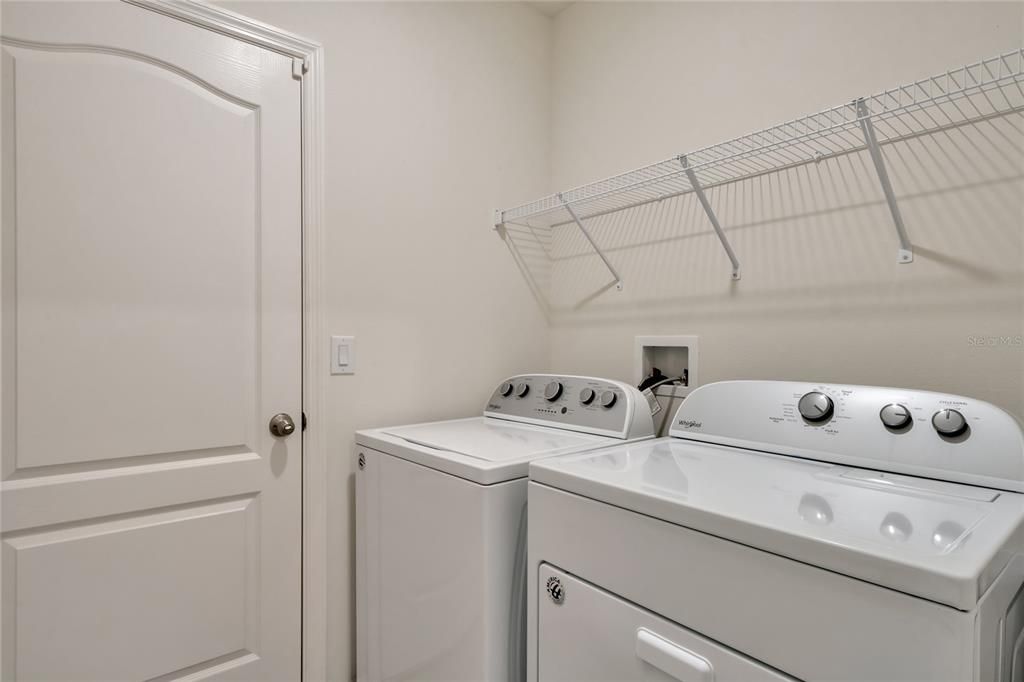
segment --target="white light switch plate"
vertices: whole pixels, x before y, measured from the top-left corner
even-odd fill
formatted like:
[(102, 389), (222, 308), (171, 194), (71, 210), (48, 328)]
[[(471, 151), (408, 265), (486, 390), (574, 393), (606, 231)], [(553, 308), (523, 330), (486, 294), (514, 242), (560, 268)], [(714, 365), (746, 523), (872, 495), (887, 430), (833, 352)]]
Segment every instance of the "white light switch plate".
[(354, 374), (356, 358), (355, 353), (355, 336), (331, 336), (331, 357), (330, 366), (332, 375), (337, 375)]

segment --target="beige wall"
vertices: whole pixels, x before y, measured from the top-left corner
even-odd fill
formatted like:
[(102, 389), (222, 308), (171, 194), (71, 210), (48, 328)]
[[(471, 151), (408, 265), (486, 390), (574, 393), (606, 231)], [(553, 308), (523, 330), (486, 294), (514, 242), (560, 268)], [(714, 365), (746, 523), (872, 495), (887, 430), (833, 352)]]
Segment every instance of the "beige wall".
[[(911, 266), (896, 264), (896, 237), (868, 161), (853, 158), (710, 193), (743, 266), (743, 281), (731, 283), (728, 261), (693, 198), (593, 222), (593, 230), (626, 280), (624, 292), (611, 291), (574, 308), (606, 278), (593, 258), (567, 259), (554, 274), (551, 365), (563, 372), (598, 374), (631, 381), (634, 335), (671, 333), (700, 335), (701, 382), (738, 378), (768, 378), (893, 385), (962, 393), (990, 401), (1019, 415), (1024, 413), (1024, 346), (973, 347), (968, 337), (1024, 334), (1022, 137), (1006, 140), (984, 126), (938, 148), (915, 147), (920, 163), (909, 153), (890, 155), (891, 169), (917, 259)], [(1022, 4), (760, 3), (752, 4), (576, 3), (555, 18), (553, 48), (552, 189), (562, 189), (728, 139), (1022, 45)], [(586, 252), (579, 238), (569, 238), (568, 254)], [(992, 140), (1011, 158), (1000, 160)]]
[(508, 192), (530, 196), (547, 191), (549, 20), (527, 7), (503, 4), (357, 4), (304, 2), (271, 3), (222, 3), (229, 9), (321, 42), (326, 52), (326, 296), (330, 333), (356, 335), (359, 368), (355, 375), (328, 378), (330, 464), (329, 633), (329, 674), (332, 679), (348, 679), (353, 666), (352, 587), (352, 478), (350, 458), (355, 429), (475, 414), (500, 378), (516, 372), (547, 370), (547, 325), (501, 240), (488, 228), (493, 208), (506, 201)]
[(880, 4), (575, 4), (551, 20), (526, 7), (506, 4), (383, 4), (230, 2), (226, 7), (322, 42), (326, 48), (327, 296), (330, 333), (357, 335), (359, 372), (329, 379), (331, 466), (330, 631), (329, 674), (346, 680), (352, 668), (351, 443), (357, 428), (470, 414), (499, 377), (519, 371), (552, 369), (631, 380), (633, 336), (668, 332), (701, 335), (702, 381), (763, 377), (902, 385), (967, 393), (1024, 413), (1024, 348), (972, 348), (968, 336), (1023, 334), (1021, 185), (986, 167), (980, 188), (937, 191), (905, 177), (896, 179), (898, 192), (925, 195), (905, 200), (904, 211), (919, 257), (911, 267), (895, 264), (895, 239), (886, 210), (867, 192), (865, 208), (845, 209), (843, 201), (812, 198), (846, 181), (875, 182), (861, 167), (826, 167), (814, 178), (784, 178), (813, 197), (787, 204), (778, 180), (714, 196), (744, 266), (744, 279), (732, 286), (725, 257), (691, 201), (595, 224), (595, 229), (626, 278), (625, 292), (609, 292), (574, 308), (592, 289), (594, 268), (563, 269), (551, 294), (560, 306), (546, 323), (505, 247), (486, 227), (491, 210), (758, 129), (1021, 44), (1022, 5)]

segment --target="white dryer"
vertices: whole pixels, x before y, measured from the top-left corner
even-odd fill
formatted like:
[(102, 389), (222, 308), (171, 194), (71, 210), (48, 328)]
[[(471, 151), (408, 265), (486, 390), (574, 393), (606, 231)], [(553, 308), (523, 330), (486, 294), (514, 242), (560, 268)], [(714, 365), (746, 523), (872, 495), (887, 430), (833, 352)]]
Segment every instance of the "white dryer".
[(519, 680), (525, 676), (526, 505), (528, 464), (539, 458), (578, 452), (653, 436), (653, 425), (647, 402), (634, 387), (614, 381), (576, 376), (526, 375), (503, 381), (489, 398), (481, 417), (362, 431), (356, 434), (357, 677), (361, 680)]
[(900, 389), (744, 380), (711, 384), (695, 390), (676, 413), (670, 437), (534, 463), (530, 468), (528, 680), (677, 680), (716, 682), (747, 680), (1024, 680), (1024, 435), (1017, 419), (990, 404), (959, 396)]

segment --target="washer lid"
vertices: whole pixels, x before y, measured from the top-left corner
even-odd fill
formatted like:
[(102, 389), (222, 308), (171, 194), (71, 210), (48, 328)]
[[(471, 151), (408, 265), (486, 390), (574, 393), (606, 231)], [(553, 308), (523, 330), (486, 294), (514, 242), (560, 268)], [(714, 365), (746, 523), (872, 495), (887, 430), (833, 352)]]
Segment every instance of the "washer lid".
[(446, 451), (489, 462), (501, 462), (533, 457), (601, 443), (608, 439), (553, 428), (535, 427), (508, 422), (498, 419), (475, 418), (469, 419), (405, 426), (383, 429), (383, 433), (396, 437), (415, 445), (421, 445), (435, 450)]
[(531, 480), (693, 529), (964, 610), (972, 609), (1020, 544), (1024, 517), (1024, 495), (996, 490), (785, 457), (751, 450), (666, 438), (537, 462), (530, 466)]
[(489, 484), (526, 476), (529, 462), (537, 458), (595, 448), (622, 441), (618, 439), (553, 428), (528, 425), (490, 417), (469, 418), (357, 432), (357, 443), (483, 484)]

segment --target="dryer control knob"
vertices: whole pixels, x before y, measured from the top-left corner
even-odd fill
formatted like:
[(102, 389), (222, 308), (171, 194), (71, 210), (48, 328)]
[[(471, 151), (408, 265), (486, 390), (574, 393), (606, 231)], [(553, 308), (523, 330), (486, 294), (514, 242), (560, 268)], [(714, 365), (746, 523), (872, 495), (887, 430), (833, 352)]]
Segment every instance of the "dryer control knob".
[(834, 410), (834, 405), (832, 399), (824, 393), (816, 391), (812, 391), (801, 397), (798, 404), (798, 409), (802, 417), (808, 421), (813, 422), (824, 422), (830, 419)]
[(504, 397), (510, 396), (513, 391), (514, 387), (511, 382), (503, 382), (499, 388), (499, 393)]
[(557, 381), (551, 381), (545, 388), (544, 395), (547, 400), (552, 402), (558, 399), (561, 395), (563, 391), (563, 385)]
[(967, 428), (967, 421), (963, 414), (954, 409), (944, 409), (935, 413), (932, 418), (932, 423), (935, 429), (940, 435), (948, 437), (955, 437), (961, 435)]
[(584, 405), (588, 405), (592, 403), (596, 396), (596, 392), (591, 388), (585, 388), (580, 391), (579, 396), (580, 403)]
[(617, 396), (615, 392), (611, 390), (606, 390), (601, 395), (600, 402), (603, 408), (610, 408), (614, 406), (617, 400)]
[(521, 398), (526, 396), (529, 392), (530, 388), (528, 384), (524, 382), (520, 382), (516, 387), (515, 392), (517, 396)]
[(887, 428), (894, 429), (901, 429), (907, 426), (911, 423), (912, 419), (911, 413), (907, 407), (901, 404), (892, 403), (883, 407), (879, 414), (881, 421)]

